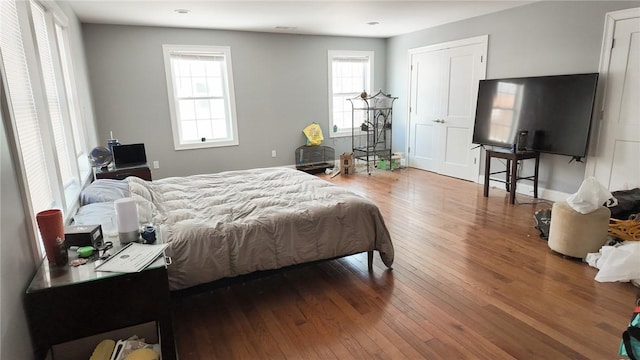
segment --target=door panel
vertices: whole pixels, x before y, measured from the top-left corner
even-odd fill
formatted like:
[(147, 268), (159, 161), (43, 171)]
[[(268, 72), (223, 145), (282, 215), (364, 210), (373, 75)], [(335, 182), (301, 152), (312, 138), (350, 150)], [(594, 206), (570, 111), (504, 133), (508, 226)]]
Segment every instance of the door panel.
[[(446, 128), (446, 143), (444, 161), (447, 167), (457, 167), (459, 173), (461, 169), (464, 172), (467, 166), (467, 156), (466, 151), (460, 151), (461, 148), (465, 149), (468, 146), (467, 139), (469, 131), (467, 128), (462, 128), (450, 126)], [(447, 175), (459, 177), (460, 176), (449, 174)]]
[(605, 102), (594, 174), (598, 180), (612, 191), (629, 189), (640, 186), (640, 162), (637, 157), (640, 152), (640, 98), (640, 18), (632, 18), (616, 22), (614, 35), (615, 45), (611, 50), (609, 65), (607, 70)]
[(473, 68), (474, 56), (471, 54), (465, 54), (458, 56), (453, 55), (449, 60), (449, 91), (447, 113), (448, 117), (468, 117), (470, 113), (472, 105), (470, 100), (472, 97), (473, 85), (472, 83), (474, 66)]
[[(638, 182), (640, 178), (640, 169), (638, 157), (640, 153), (640, 142), (636, 141), (624, 141), (616, 140), (614, 147), (614, 155), (613, 157), (610, 184), (609, 189), (614, 190), (630, 189), (640, 186)], [(636, 166), (628, 166), (634, 164)]]
[(478, 176), (480, 148), (473, 149), (472, 140), (473, 128), (475, 120), (475, 112), (479, 80), (485, 78), (485, 66), (480, 57), (484, 55), (482, 44), (474, 44), (447, 50), (447, 68), (445, 81), (448, 87), (447, 111), (444, 117), (443, 129), (446, 141), (442, 146), (442, 150), (446, 155), (440, 167), (442, 174), (476, 182)]
[(426, 168), (433, 167), (435, 163), (435, 160), (433, 156), (436, 151), (437, 138), (438, 132), (436, 127), (430, 124), (416, 124), (412, 132), (416, 134), (414, 144), (412, 145), (413, 153), (413, 157), (411, 161), (412, 166), (420, 168)]
[(441, 60), (439, 55), (440, 51), (432, 53), (422, 53), (412, 55), (411, 109), (410, 114), (409, 165), (415, 167), (430, 171), (438, 171), (438, 158), (439, 142), (437, 117), (441, 113), (440, 90), (439, 72)]

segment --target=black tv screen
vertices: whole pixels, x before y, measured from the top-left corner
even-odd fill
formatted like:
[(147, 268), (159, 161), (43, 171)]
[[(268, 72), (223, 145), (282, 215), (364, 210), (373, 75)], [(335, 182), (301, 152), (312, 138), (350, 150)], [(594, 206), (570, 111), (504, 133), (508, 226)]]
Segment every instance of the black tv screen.
[(513, 149), (519, 131), (527, 131), (526, 144), (520, 144), (522, 149), (583, 158), (586, 154), (597, 83), (598, 73), (482, 80), (480, 80), (473, 137), (473, 143)]
[(137, 144), (129, 144), (114, 146), (113, 149), (113, 155), (116, 168), (129, 167), (143, 165), (147, 163), (145, 148), (144, 143), (139, 143)]

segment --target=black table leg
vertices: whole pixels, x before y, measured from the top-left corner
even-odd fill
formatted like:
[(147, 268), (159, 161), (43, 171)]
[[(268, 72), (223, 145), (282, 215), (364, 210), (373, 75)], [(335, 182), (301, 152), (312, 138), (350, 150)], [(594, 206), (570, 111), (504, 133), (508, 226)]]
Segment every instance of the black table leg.
[(490, 174), (490, 166), (491, 158), (490, 153), (489, 151), (485, 151), (486, 155), (485, 156), (485, 166), (484, 187), (484, 197), (488, 197), (489, 188)]

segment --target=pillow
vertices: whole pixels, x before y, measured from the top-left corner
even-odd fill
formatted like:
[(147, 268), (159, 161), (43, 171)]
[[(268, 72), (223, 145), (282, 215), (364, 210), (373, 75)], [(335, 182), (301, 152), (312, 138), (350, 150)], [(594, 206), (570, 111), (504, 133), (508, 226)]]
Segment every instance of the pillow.
[(97, 179), (86, 187), (81, 193), (80, 197), (81, 205), (104, 202), (112, 202), (118, 199), (128, 197), (130, 196), (129, 185), (124, 181), (109, 179)]
[(73, 217), (74, 225), (95, 225), (99, 224), (102, 225), (102, 230), (106, 237), (117, 234), (117, 222), (114, 204), (113, 202), (100, 202), (85, 205), (80, 207), (77, 212)]

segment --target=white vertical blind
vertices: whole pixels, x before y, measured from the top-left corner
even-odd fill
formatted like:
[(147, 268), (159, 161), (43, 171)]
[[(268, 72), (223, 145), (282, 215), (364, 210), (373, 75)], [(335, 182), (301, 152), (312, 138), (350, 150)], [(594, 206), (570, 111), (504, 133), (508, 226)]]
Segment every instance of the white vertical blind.
[(77, 95), (75, 90), (73, 76), (71, 69), (71, 61), (69, 58), (69, 48), (67, 42), (66, 29), (60, 25), (56, 23), (55, 28), (56, 35), (62, 70), (64, 84), (67, 96), (69, 115), (71, 122), (76, 153), (81, 169), (85, 168), (89, 169), (88, 166), (86, 143), (83, 124), (80, 120), (78, 104), (76, 100)]
[(54, 64), (52, 56), (44, 9), (36, 3), (31, 2), (33, 24), (37, 41), (37, 45), (45, 87), (47, 102), (58, 162), (58, 167), (62, 181), (65, 187), (75, 182), (71, 167), (71, 159), (72, 159), (70, 150), (66, 140), (65, 131), (63, 120), (63, 110), (59, 95), (59, 90), (55, 75)]
[(37, 113), (19, 24), (16, 6), (13, 1), (0, 1), (0, 52), (6, 76), (8, 91), (9, 103), (13, 114), (14, 126), (18, 136), (16, 141), (20, 151), (25, 173), (29, 197), (34, 213), (53, 207), (54, 199), (51, 189), (51, 184), (43, 147)]

